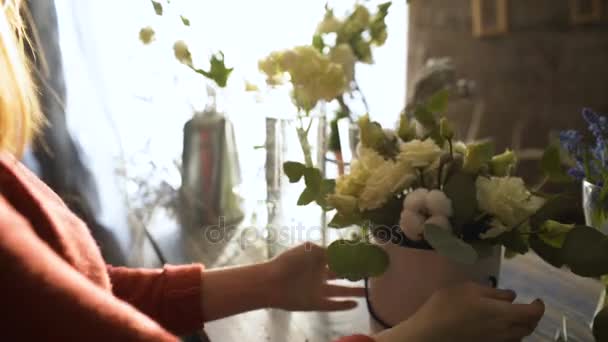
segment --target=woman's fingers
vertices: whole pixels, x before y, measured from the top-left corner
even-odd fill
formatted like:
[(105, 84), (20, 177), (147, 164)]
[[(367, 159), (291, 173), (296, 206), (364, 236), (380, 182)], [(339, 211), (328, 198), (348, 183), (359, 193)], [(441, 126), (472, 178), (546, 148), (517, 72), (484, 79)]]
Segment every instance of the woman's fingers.
[(543, 316), (545, 309), (544, 303), (538, 299), (529, 304), (514, 304), (496, 301), (494, 305), (499, 314), (506, 318), (510, 322), (516, 325), (535, 327), (538, 322)]
[(336, 273), (332, 271), (327, 267), (326, 268), (327, 280), (334, 280), (338, 279), (338, 277)]
[(362, 287), (355, 287), (327, 284), (324, 289), (324, 294), (328, 297), (365, 297), (365, 289)]
[(514, 301), (516, 297), (516, 293), (512, 290), (510, 290), (496, 289), (488, 287), (483, 287), (479, 290), (481, 290), (483, 295), (488, 298), (504, 301), (508, 302), (512, 302)]
[(357, 307), (358, 303), (353, 300), (334, 300), (326, 299), (321, 302), (319, 309), (319, 311), (341, 311), (350, 310)]

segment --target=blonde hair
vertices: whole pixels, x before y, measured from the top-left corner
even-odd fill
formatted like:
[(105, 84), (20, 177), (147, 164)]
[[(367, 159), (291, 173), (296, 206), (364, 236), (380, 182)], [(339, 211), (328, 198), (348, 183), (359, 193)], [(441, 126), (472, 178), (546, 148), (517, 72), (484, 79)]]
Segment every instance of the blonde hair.
[(0, 18), (0, 151), (8, 151), (20, 157), (26, 146), (37, 130), (42, 120), (34, 84), (30, 72), (30, 65), (27, 61), (25, 47), (29, 42), (25, 33), (23, 20), (20, 14), (21, 0), (0, 0), (2, 4)]

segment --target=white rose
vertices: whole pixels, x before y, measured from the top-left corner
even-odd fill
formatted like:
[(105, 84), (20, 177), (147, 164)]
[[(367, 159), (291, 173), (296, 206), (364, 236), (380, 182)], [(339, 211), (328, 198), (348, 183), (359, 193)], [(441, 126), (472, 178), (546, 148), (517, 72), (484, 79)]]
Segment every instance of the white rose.
[(522, 179), (517, 177), (493, 177), (489, 178), (483, 177), (478, 177), (476, 182), (477, 196), (478, 203), (481, 210), (493, 215), (501, 222), (508, 227), (512, 227), (528, 217), (535, 212), (540, 209), (545, 202), (543, 198), (531, 194), (526, 187)]
[(414, 168), (425, 168), (437, 163), (441, 154), (441, 149), (430, 138), (422, 141), (416, 139), (403, 144), (400, 147), (400, 152), (397, 158), (400, 161), (408, 163)]

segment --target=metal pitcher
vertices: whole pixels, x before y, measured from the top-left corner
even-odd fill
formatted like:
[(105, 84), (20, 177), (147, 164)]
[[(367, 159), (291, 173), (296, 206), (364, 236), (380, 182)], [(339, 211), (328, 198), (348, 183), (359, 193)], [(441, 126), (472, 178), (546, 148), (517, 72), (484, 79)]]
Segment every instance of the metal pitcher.
[(241, 221), (244, 216), (242, 206), (243, 200), (238, 192), (238, 188), (241, 183), (241, 177), (233, 125), (224, 114), (217, 111), (213, 95), (212, 102), (203, 112), (198, 112), (184, 125), (184, 135), (182, 159), (182, 178), (181, 195), (191, 224), (200, 227), (212, 225), (235, 224)]

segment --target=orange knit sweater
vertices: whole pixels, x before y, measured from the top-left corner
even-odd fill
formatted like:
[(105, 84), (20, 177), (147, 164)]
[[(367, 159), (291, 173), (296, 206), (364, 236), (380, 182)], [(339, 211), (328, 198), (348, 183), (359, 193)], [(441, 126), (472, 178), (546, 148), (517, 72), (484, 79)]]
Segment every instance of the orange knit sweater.
[[(99, 251), (85, 224), (70, 211), (56, 194), (11, 155), (0, 152), (0, 294), (1, 298), (0, 313), (0, 341), (178, 341), (174, 334), (191, 333), (203, 327), (200, 292), (203, 268), (200, 264), (180, 266), (166, 266), (162, 269), (132, 269), (105, 265)], [(359, 342), (372, 341), (368, 336), (353, 336), (342, 339), (341, 342)]]

